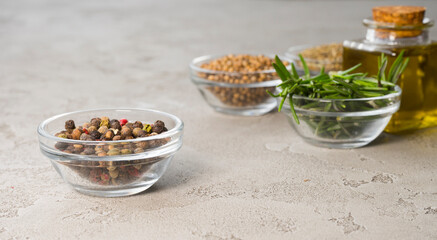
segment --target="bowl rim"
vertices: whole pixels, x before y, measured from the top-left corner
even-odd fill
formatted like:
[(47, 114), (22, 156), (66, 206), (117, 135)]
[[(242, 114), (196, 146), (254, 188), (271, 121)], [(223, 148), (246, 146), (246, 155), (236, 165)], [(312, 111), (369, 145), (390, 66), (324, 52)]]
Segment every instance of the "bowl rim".
[[(237, 56), (238, 55), (246, 55), (255, 56), (262, 55), (274, 60), (276, 55), (282, 60), (285, 59), (288, 61), (291, 61), (286, 56), (277, 54), (273, 54), (271, 53), (267, 54), (259, 53), (260, 54), (252, 53), (231, 53), (227, 54), (205, 55), (194, 58), (190, 63), (189, 66), (192, 70), (199, 72), (215, 74), (239, 75), (244, 74), (249, 74), (270, 73), (275, 73), (275, 68), (260, 71), (242, 72), (234, 72), (220, 71), (205, 69), (195, 65), (201, 62), (209, 60), (209, 61), (217, 59), (224, 56), (233, 55)], [(287, 69), (291, 69), (291, 65), (289, 68), (287, 65)]]
[(193, 73), (193, 71), (208, 74), (224, 74), (230, 76), (240, 76), (243, 74), (259, 74), (276, 73), (274, 68), (266, 70), (259, 71), (245, 72), (236, 72), (218, 71), (206, 69), (200, 67), (196, 65), (201, 62), (209, 60), (210, 61), (221, 57), (231, 55), (229, 54), (236, 55), (244, 54), (253, 56), (262, 55), (273, 59), (276, 55), (282, 60), (288, 61), (290, 64), (286, 65), (287, 70), (291, 70), (291, 63), (293, 61), (284, 55), (274, 54), (266, 54), (244, 53), (232, 53), (228, 54), (208, 55), (200, 56), (195, 58), (190, 62), (189, 67), (191, 71), (191, 77), (192, 81), (196, 83), (214, 86), (229, 87), (244, 87), (248, 88), (263, 87), (273, 87), (277, 85), (281, 82), (281, 79), (279, 78), (266, 81), (250, 83), (239, 83), (239, 84), (214, 81), (199, 77)]
[[(380, 100), (391, 98), (400, 98), (395, 104), (385, 106), (381, 108), (361, 111), (349, 112), (338, 112), (320, 111), (316, 111), (309, 109), (304, 109), (294, 105), (295, 113), (302, 114), (312, 114), (320, 116), (327, 116), (331, 117), (336, 116), (346, 117), (365, 116), (370, 116), (382, 114), (392, 111), (396, 112), (399, 108), (399, 105), (401, 101), (400, 97), (402, 93), (402, 89), (397, 85), (395, 87), (396, 92), (381, 96), (376, 97), (360, 98), (331, 99), (311, 98), (297, 95), (293, 95), (293, 99), (300, 99), (312, 101), (317, 102), (322, 102), (326, 103), (333, 102), (342, 102), (346, 101), (355, 102), (367, 101)], [(289, 101), (285, 101), (283, 105), (283, 110), (290, 110), (290, 106)], [(285, 114), (289, 114), (289, 112), (284, 112)]]
[[(354, 98), (334, 99), (314, 98), (298, 95), (293, 95), (293, 99), (299, 99), (311, 101), (324, 102), (332, 102), (343, 101), (341, 102), (348, 101), (368, 101), (386, 99), (388, 98), (400, 96), (402, 93), (402, 89), (397, 85), (395, 85), (395, 90), (396, 92), (388, 94), (381, 96), (374, 97), (358, 98)], [(284, 106), (286, 102), (288, 105), (288, 102), (286, 100), (284, 103)]]
[[(288, 48), (284, 55), (288, 58), (295, 62), (300, 62), (299, 53), (304, 50), (310, 48), (312, 48), (320, 46), (334, 44), (338, 44), (342, 45), (342, 42), (332, 42), (332, 43), (312, 44), (305, 44), (292, 46)], [(334, 61), (328, 61), (325, 59), (321, 60), (310, 58), (304, 58), (305, 61), (310, 63), (319, 64), (337, 63), (341, 63), (343, 62), (343, 58), (340, 59), (342, 60)]]
[[(134, 142), (142, 142), (152, 140), (160, 139), (172, 136), (177, 133), (183, 131), (184, 124), (182, 120), (176, 116), (172, 114), (165, 112), (157, 110), (152, 109), (130, 108), (100, 108), (96, 109), (91, 109), (75, 111), (59, 114), (48, 118), (42, 121), (38, 126), (37, 131), (40, 136), (54, 141), (70, 143), (79, 144), (91, 145), (96, 144), (108, 143), (113, 144), (119, 143)], [(151, 112), (164, 115), (170, 118), (175, 122), (175, 126), (167, 131), (153, 136), (149, 136), (145, 138), (138, 138), (125, 140), (109, 141), (88, 141), (80, 140), (68, 139), (57, 137), (45, 131), (45, 127), (51, 122), (55, 120), (68, 115), (72, 115), (80, 113), (92, 112), (94, 111), (144, 111)]]

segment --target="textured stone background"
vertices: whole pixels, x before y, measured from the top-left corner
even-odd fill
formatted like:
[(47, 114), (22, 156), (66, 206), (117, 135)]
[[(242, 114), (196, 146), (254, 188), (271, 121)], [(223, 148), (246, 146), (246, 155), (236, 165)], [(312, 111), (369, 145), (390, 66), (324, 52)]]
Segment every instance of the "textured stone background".
[[(331, 150), (312, 147), (302, 142), (281, 114), (273, 113), (260, 117), (234, 117), (215, 113), (204, 101), (188, 77), (188, 62), (199, 55), (238, 52), (282, 53), (290, 46), (308, 43), (322, 43), (362, 37), (365, 30), (361, 25), (361, 19), (370, 15), (371, 6), (394, 3), (386, 1), (161, 1), (19, 1), (0, 1), (0, 163), (0, 239), (96, 239), (100, 238), (199, 239), (437, 239), (437, 129), (430, 129), (404, 136), (383, 135), (369, 146), (352, 150)], [(183, 119), (186, 127), (184, 145), (163, 177), (148, 191), (131, 197), (110, 199), (90, 197), (75, 192), (66, 185), (39, 151), (36, 132), (37, 125), (46, 118), (64, 112), (102, 107), (129, 107), (152, 108), (170, 112)], [(428, 6), (428, 17), (437, 19), (437, 1), (415, 1), (408, 3)], [(435, 29), (430, 35), (437, 40)]]

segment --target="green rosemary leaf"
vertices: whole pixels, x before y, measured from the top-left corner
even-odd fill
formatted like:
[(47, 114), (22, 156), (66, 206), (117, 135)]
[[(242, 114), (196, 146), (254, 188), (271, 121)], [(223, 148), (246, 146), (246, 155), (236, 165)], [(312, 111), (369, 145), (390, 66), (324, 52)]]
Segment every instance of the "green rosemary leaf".
[(297, 82), (290, 88), (289, 93), (294, 93), (295, 89), (299, 86), (298, 83), (299, 85), (299, 81)]
[(338, 93), (343, 95), (345, 96), (349, 96), (350, 94), (351, 93), (347, 91), (335, 86), (329, 86)]
[(275, 63), (272, 64), (276, 72), (282, 81), (284, 81), (288, 80), (287, 75), (286, 77), (286, 73), (284, 73), (280, 67)]
[(292, 75), (294, 79), (295, 80), (299, 79), (299, 76), (296, 69), (294, 64), (292, 63), (291, 62), (292, 74)]
[(375, 92), (365, 91), (367, 92), (362, 92), (363, 96), (366, 97), (376, 97), (386, 95), (384, 94), (379, 92)]
[(337, 93), (337, 94), (328, 95), (323, 98), (327, 99), (344, 99), (344, 96)]
[(378, 71), (377, 75), (378, 85), (380, 88), (382, 85), (381, 81), (384, 80), (385, 80), (385, 70), (387, 66), (387, 57), (383, 54), (385, 53), (381, 53), (381, 57), (378, 60)]
[(289, 103), (292, 115), (297, 124), (301, 124), (300, 123), (299, 119), (294, 108), (294, 102), (293, 104), (292, 96), (289, 96)]
[(310, 76), (310, 72), (308, 67), (306, 63), (306, 62), (301, 54), (299, 54), (299, 57), (303, 67), (306, 79), (307, 78), (311, 77)]
[(335, 81), (336, 81), (345, 87), (351, 90), (359, 97), (364, 97), (362, 93), (357, 89), (353, 86), (345, 82), (341, 79), (336, 78)]
[(308, 83), (316, 81), (318, 82), (321, 81), (330, 81), (329, 75), (323, 73), (323, 74), (318, 75), (312, 78), (311, 78), (304, 80), (307, 84)]
[(322, 66), (321, 70), (320, 71), (320, 75), (324, 74), (325, 72), (325, 66)]
[(368, 86), (360, 88), (360, 90), (369, 91), (387, 91), (388, 89), (389, 88), (379, 87), (366, 87)]
[(287, 97), (288, 96), (283, 96), (281, 101), (278, 107), (278, 112), (280, 112)]
[[(379, 82), (375, 79), (371, 78), (364, 78), (354, 81), (357, 82), (363, 82), (374, 83), (372, 86), (374, 86), (375, 83), (377, 84)], [(384, 81), (382, 80), (381, 82), (382, 86), (387, 86), (394, 87), (395, 85), (395, 84), (390, 82)]]
[(292, 79), (292, 77), (290, 73), (286, 68), (282, 61), (281, 61), (277, 55), (275, 57), (275, 61), (276, 65), (280, 68), (284, 75), (285, 75), (286, 79)]
[(293, 80), (289, 79), (289, 80), (284, 81), (278, 85), (276, 86), (281, 88), (282, 88), (282, 87), (287, 85), (288, 84), (293, 84)]
[(400, 67), (401, 69), (402, 60), (404, 54), (404, 50), (402, 50), (393, 63), (390, 68), (387, 81), (394, 83), (398, 80), (396, 79), (395, 78), (395, 74), (396, 76), (399, 72)]
[(266, 88), (266, 92), (272, 97), (276, 98), (280, 96), (279, 94), (276, 95), (272, 93), (267, 89)]
[(407, 66), (409, 62), (410, 59), (408, 58), (406, 59), (405, 59), (402, 65), (399, 70), (394, 77), (392, 82), (394, 83), (392, 84), (396, 84), (400, 76), (403, 72)]
[(340, 71), (336, 74), (342, 75), (347, 74), (353, 71), (362, 65), (361, 63), (358, 64), (348, 69), (343, 71)]

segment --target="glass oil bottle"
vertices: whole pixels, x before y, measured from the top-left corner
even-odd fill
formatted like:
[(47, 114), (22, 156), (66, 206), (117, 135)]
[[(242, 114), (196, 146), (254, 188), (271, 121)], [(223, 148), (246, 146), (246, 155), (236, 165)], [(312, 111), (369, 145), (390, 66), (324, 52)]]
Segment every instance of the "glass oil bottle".
[[(420, 7), (415, 7), (392, 6), (388, 7), (375, 7), (373, 10), (373, 19), (364, 19), (363, 23), (367, 28), (367, 33), (365, 39), (354, 41), (345, 40), (343, 44), (343, 69), (349, 68), (359, 63), (362, 63), (361, 67), (355, 71), (367, 72), (371, 75), (376, 75), (378, 71), (377, 59), (383, 53), (387, 55), (389, 60), (387, 69), (389, 69), (394, 60), (401, 51), (404, 50), (404, 57), (410, 57), (409, 64), (400, 78), (397, 83), (403, 91), (401, 101), (401, 106), (398, 112), (394, 114), (385, 131), (392, 133), (400, 133), (413, 130), (430, 127), (437, 126), (437, 43), (430, 40), (428, 36), (428, 29), (433, 26), (433, 21), (423, 17), (425, 8), (421, 11)], [(406, 8), (417, 8), (415, 9), (404, 9)]]

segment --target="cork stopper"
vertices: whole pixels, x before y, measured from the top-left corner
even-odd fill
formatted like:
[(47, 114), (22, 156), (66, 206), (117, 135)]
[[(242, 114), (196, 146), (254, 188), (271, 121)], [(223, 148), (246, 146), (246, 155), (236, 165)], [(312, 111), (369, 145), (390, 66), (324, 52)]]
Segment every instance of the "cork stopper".
[[(424, 17), (426, 8), (419, 6), (379, 6), (372, 9), (373, 15), (373, 20), (377, 22), (386, 23), (393, 23), (396, 27), (409, 26), (421, 26), (423, 22)], [(422, 29), (414, 30), (409, 29), (407, 30), (377, 29), (378, 37), (385, 38), (394, 38), (413, 37), (418, 36), (422, 33)]]

